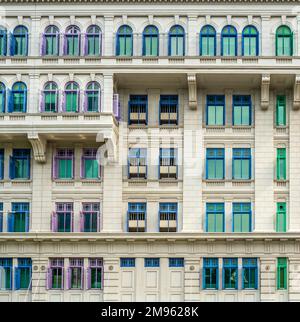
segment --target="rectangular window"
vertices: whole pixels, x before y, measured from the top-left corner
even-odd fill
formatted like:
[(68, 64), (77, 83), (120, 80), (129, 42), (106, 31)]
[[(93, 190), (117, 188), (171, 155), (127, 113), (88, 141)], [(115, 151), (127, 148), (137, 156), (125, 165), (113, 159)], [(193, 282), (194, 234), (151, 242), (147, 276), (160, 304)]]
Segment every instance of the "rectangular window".
[(83, 259), (77, 258), (73, 258), (69, 260), (69, 265), (70, 265), (67, 272), (68, 274), (68, 289), (83, 289), (84, 273)]
[(159, 177), (160, 179), (169, 178), (177, 179), (177, 149), (171, 148), (160, 148), (160, 170)]
[(238, 262), (237, 258), (224, 258), (223, 261), (223, 289), (238, 289)]
[(19, 258), (18, 261), (18, 265), (15, 269), (15, 286), (16, 290), (23, 289), (30, 289), (31, 287), (32, 264), (32, 260), (29, 258)]
[(178, 95), (161, 95), (160, 98), (160, 125), (178, 125)]
[(203, 289), (218, 289), (219, 287), (219, 269), (218, 258), (204, 258), (203, 261)]
[(3, 232), (3, 204), (4, 203), (0, 202), (0, 232)]
[(146, 179), (147, 175), (147, 149), (143, 148), (131, 148), (129, 149), (128, 160), (128, 178), (141, 178)]
[(159, 231), (162, 232), (176, 232), (177, 230), (177, 203), (160, 203), (159, 206)]
[(251, 149), (249, 148), (234, 148), (233, 151), (233, 169), (232, 171), (234, 180), (250, 180), (251, 178)]
[(225, 124), (225, 96), (223, 95), (207, 95), (206, 110), (206, 124), (209, 125), (220, 126), (224, 126)]
[(89, 261), (89, 266), (87, 271), (88, 279), (87, 277), (88, 284), (87, 288), (90, 289), (102, 289), (103, 285), (103, 260), (98, 258), (90, 258)]
[(251, 232), (252, 230), (252, 224), (251, 207), (251, 203), (233, 203), (233, 232)]
[(4, 149), (0, 149), (0, 180), (3, 180), (4, 178)]
[(276, 221), (276, 232), (286, 232), (287, 224), (286, 226), (287, 221), (286, 214), (286, 202), (278, 202), (277, 204)]
[(100, 231), (100, 204), (98, 203), (83, 203), (82, 206), (82, 211), (80, 215), (80, 231), (83, 232), (96, 232)]
[(170, 268), (174, 267), (172, 268), (178, 267), (176, 268), (180, 267), (184, 267), (184, 258), (169, 258), (169, 266)]
[(128, 227), (128, 232), (145, 232), (146, 230), (146, 203), (128, 203), (128, 219), (127, 223)]
[(30, 179), (30, 149), (13, 149), (12, 157), (11, 155), (10, 158), (10, 178), (13, 179), (26, 179), (26, 180)]
[[(83, 153), (81, 163), (81, 177), (84, 179), (99, 179), (100, 177), (100, 165), (97, 159), (97, 148), (85, 148), (87, 149), (83, 149)], [(68, 166), (72, 169), (71, 165)], [(70, 173), (67, 175), (71, 175)]]
[(63, 289), (64, 287), (64, 259), (58, 258), (54, 258), (50, 260), (50, 266), (48, 269), (47, 284), (47, 288), (50, 289)]
[(74, 177), (74, 150), (72, 149), (57, 149), (56, 154), (54, 158), (54, 167), (53, 172), (55, 180), (56, 179), (73, 179)]
[(276, 126), (286, 126), (286, 97), (283, 95), (278, 95), (276, 99)]
[(129, 125), (134, 124), (142, 124), (147, 125), (147, 119), (148, 103), (148, 99), (147, 95), (130, 95), (129, 101), (128, 104), (128, 117)]
[(8, 231), (11, 232), (28, 232), (29, 230), (29, 203), (12, 203), (12, 210), (8, 215)]
[(224, 149), (222, 148), (207, 148), (206, 151), (206, 179), (219, 180), (223, 180), (225, 176), (225, 166), (224, 153)]
[(286, 148), (277, 148), (277, 180), (286, 180)]
[(0, 290), (11, 290), (12, 288), (12, 259), (10, 258), (0, 258)]
[(206, 206), (206, 232), (224, 232), (225, 230), (225, 218), (224, 207), (224, 203), (207, 203)]
[(145, 258), (144, 265), (147, 268), (155, 268), (160, 267), (160, 259), (158, 258)]
[(242, 263), (242, 288), (245, 289), (257, 289), (258, 285), (258, 274), (257, 259), (255, 258), (243, 258)]
[(233, 95), (233, 125), (238, 126), (247, 126), (251, 125), (251, 96), (249, 95)]
[(72, 232), (73, 230), (73, 221), (74, 223), (73, 216), (73, 203), (56, 203), (56, 211), (53, 215), (52, 220), (52, 228), (54, 232)]
[(287, 288), (288, 273), (287, 269), (288, 265), (287, 258), (278, 258), (277, 261), (277, 289), (280, 290), (286, 290)]
[(120, 267), (135, 267), (135, 258), (121, 258), (120, 261)]

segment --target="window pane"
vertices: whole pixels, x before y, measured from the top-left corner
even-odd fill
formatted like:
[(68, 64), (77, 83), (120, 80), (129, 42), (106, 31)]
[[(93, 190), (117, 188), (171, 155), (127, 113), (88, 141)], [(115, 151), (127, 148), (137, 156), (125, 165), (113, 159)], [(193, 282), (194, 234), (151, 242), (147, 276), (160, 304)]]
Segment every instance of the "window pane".
[(222, 106), (216, 106), (216, 125), (224, 125), (223, 119), (224, 107)]
[(85, 162), (85, 172), (86, 178), (90, 179), (97, 178), (98, 178), (98, 171), (99, 167), (98, 165), (98, 161), (93, 159), (86, 159)]
[(215, 178), (218, 179), (222, 179), (224, 178), (223, 167), (223, 160), (217, 160), (215, 161), (216, 163), (216, 173)]
[(62, 159), (60, 160), (59, 161), (59, 170), (58, 177), (61, 179), (71, 179), (72, 177), (72, 160), (70, 159)]
[(223, 213), (217, 213), (216, 216), (216, 230), (214, 231), (218, 232), (222, 232), (224, 231), (223, 226)]

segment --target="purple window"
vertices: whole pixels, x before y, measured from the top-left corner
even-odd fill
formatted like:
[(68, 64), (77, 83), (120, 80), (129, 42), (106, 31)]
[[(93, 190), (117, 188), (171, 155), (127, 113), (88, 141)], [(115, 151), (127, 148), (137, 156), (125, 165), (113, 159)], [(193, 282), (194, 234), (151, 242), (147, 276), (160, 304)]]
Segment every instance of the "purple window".
[(70, 289), (83, 289), (84, 285), (84, 263), (83, 259), (79, 258), (71, 258), (69, 261), (69, 267), (67, 273), (67, 278), (68, 284), (67, 288)]
[(56, 26), (52, 25), (51, 25), (46, 28), (44, 33), (42, 34), (41, 47), (41, 55), (44, 56), (58, 56), (59, 54), (60, 48), (60, 35), (59, 30)]
[(74, 167), (75, 163), (74, 156), (74, 149), (64, 148), (62, 149), (60, 148), (56, 150), (56, 154), (54, 155), (53, 164), (53, 178), (56, 179), (63, 179), (67, 180), (74, 179)]
[(58, 258), (52, 258), (54, 259), (50, 259), (50, 267), (48, 268), (47, 277), (47, 289), (63, 289), (64, 287), (64, 259)]
[(59, 202), (57, 203), (56, 204), (56, 210), (52, 215), (52, 220), (51, 224), (53, 233), (54, 232), (73, 232), (74, 230), (74, 218), (73, 207), (73, 203), (63, 203)]
[(100, 231), (100, 204), (98, 203), (83, 203), (82, 206), (82, 211), (80, 215), (80, 231), (83, 232), (96, 232)]
[(102, 289), (103, 287), (103, 260), (99, 258), (90, 258), (89, 261), (89, 266), (87, 272), (87, 289)]

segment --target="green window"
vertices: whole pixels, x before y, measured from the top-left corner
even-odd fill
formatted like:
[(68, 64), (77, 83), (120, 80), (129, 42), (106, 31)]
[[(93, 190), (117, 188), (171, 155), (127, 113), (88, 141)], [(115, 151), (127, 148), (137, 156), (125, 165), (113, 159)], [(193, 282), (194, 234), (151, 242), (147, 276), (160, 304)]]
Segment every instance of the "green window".
[(249, 95), (233, 95), (233, 125), (243, 126), (247, 126), (251, 125), (251, 96)]
[(252, 232), (251, 203), (233, 203), (233, 232)]
[(65, 36), (64, 53), (65, 55), (74, 56), (79, 56), (80, 54), (80, 29), (76, 26), (70, 26), (67, 30)]
[(27, 289), (31, 288), (31, 279), (32, 267), (32, 263), (31, 259), (27, 258), (22, 258), (18, 259), (18, 265), (15, 270), (15, 287), (17, 290), (20, 289)]
[(96, 147), (91, 149), (84, 149), (83, 151), (82, 164), (82, 177), (86, 179), (98, 179), (100, 176), (100, 170), (99, 163), (97, 159), (97, 151)]
[(250, 180), (251, 178), (251, 149), (249, 148), (234, 148), (233, 151), (233, 179), (236, 180)]
[(1, 112), (3, 113), (5, 112), (6, 102), (6, 90), (5, 86), (1, 81), (0, 84), (0, 114)]
[(279, 95), (277, 96), (276, 105), (276, 126), (285, 126), (286, 124), (286, 97), (283, 95)]
[(278, 258), (277, 261), (277, 289), (280, 290), (286, 290), (287, 288), (288, 271), (287, 270), (288, 265), (287, 258)]
[(100, 289), (102, 288), (103, 268), (103, 263), (102, 259), (91, 259), (89, 260), (88, 279), (88, 289)]
[(223, 95), (208, 95), (207, 97), (207, 101), (206, 106), (207, 104), (206, 111), (206, 121), (207, 125), (211, 125), (222, 126), (225, 124), (225, 96)]
[(12, 259), (10, 258), (0, 258), (0, 290), (8, 290), (12, 289)]
[(133, 32), (131, 27), (126, 25), (119, 27), (117, 34), (116, 54), (118, 56), (132, 56), (133, 54)]
[(101, 55), (101, 37), (102, 39), (101, 33), (101, 29), (97, 26), (95, 25), (88, 27), (86, 35), (85, 52), (86, 55), (91, 56)]
[(286, 148), (277, 148), (277, 180), (286, 180)]
[(45, 30), (42, 41), (42, 54), (44, 55), (51, 56), (55, 56), (59, 55), (59, 29), (55, 26), (51, 25), (53, 26), (48, 26)]
[(13, 85), (12, 89), (10, 97), (9, 96), (8, 112), (26, 112), (27, 104), (27, 89), (26, 85), (22, 82), (17, 82)]
[(286, 202), (278, 202), (277, 204), (276, 221), (276, 232), (286, 232), (287, 221), (286, 214)]
[(83, 278), (84, 272), (83, 263), (83, 259), (70, 259), (70, 266), (68, 270), (68, 280), (67, 280), (69, 288), (72, 289), (82, 289), (83, 287)]
[(65, 93), (65, 103), (63, 107), (66, 112), (78, 112), (79, 110), (79, 87), (77, 83), (73, 82), (69, 82), (66, 86)]
[(56, 211), (53, 215), (52, 224), (52, 230), (55, 232), (72, 232), (73, 230), (73, 221), (74, 223), (73, 216), (73, 203), (56, 203)]
[(0, 56), (6, 56), (7, 52), (7, 30), (5, 28), (1, 27), (0, 28)]
[(224, 232), (224, 215), (225, 217), (224, 210), (224, 203), (207, 203), (206, 206), (206, 232)]
[(207, 148), (206, 153), (206, 178), (208, 179), (219, 180), (223, 180), (225, 175), (224, 166), (225, 161), (224, 160), (224, 149), (222, 148)]
[(243, 56), (257, 56), (258, 54), (258, 33), (257, 29), (253, 26), (246, 26), (243, 31), (242, 36), (242, 51)]
[(238, 289), (238, 262), (237, 258), (224, 258), (223, 261), (223, 289)]
[(28, 232), (29, 230), (29, 203), (21, 203), (16, 202), (12, 203), (12, 211), (8, 216), (8, 231), (11, 232)]
[(236, 56), (237, 54), (237, 32), (234, 26), (225, 26), (222, 31), (221, 36), (221, 52), (222, 56)]
[(93, 81), (88, 84), (86, 88), (85, 96), (84, 111), (87, 112), (99, 112), (100, 110), (100, 85), (96, 82)]
[(242, 289), (257, 289), (258, 287), (258, 273), (257, 258), (243, 258), (242, 263)]
[(59, 258), (55, 258), (50, 260), (50, 268), (48, 269), (47, 284), (49, 289), (62, 289), (64, 284), (63, 282), (64, 280), (64, 259)]
[(279, 26), (276, 32), (276, 56), (292, 56), (293, 54), (293, 35), (291, 29), (287, 26)]
[(213, 26), (207, 25), (202, 28), (200, 34), (200, 55), (205, 56), (215, 56), (216, 54), (216, 32)]
[(70, 149), (58, 149), (55, 157), (54, 164), (54, 178), (59, 179), (73, 179), (74, 175), (73, 166), (74, 168), (74, 150)]
[(14, 29), (13, 34), (11, 40), (11, 55), (14, 56), (14, 55), (21, 56), (27, 56), (28, 54), (28, 31), (26, 27), (22, 26), (18, 26)]
[(12, 154), (10, 158), (10, 178), (13, 179), (30, 179), (30, 149), (13, 149)]
[(178, 25), (175, 25), (170, 29), (169, 34), (169, 56), (184, 56), (185, 54), (185, 33), (184, 28)]
[(58, 88), (56, 83), (52, 82), (48, 82), (45, 86), (44, 88), (42, 100), (41, 105), (41, 111), (50, 112), (57, 112), (58, 108)]
[(158, 56), (159, 54), (159, 34), (158, 30), (156, 26), (148, 26), (144, 29), (143, 36), (143, 55), (146, 56)]

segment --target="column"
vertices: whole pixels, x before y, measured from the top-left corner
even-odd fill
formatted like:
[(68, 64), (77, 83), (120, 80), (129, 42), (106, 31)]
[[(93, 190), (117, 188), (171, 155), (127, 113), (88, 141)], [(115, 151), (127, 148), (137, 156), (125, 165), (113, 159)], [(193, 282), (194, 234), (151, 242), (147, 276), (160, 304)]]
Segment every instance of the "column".
[(288, 281), (289, 279), (288, 285), (289, 297), (289, 301), (298, 302), (300, 302), (300, 258), (298, 257), (296, 258), (291, 258), (289, 259), (288, 268)]
[(103, 90), (103, 106), (102, 110), (103, 112), (112, 113), (113, 111), (113, 73), (104, 73), (103, 76), (104, 81)]
[(104, 16), (104, 40), (103, 38), (104, 45), (103, 52), (104, 56), (110, 56), (114, 55), (115, 35), (114, 37), (113, 28), (113, 24), (114, 16)]
[(188, 26), (187, 41), (188, 45), (187, 54), (189, 56), (196, 56), (197, 54), (198, 43), (197, 38), (197, 16), (188, 16)]
[(39, 110), (39, 97), (40, 87), (39, 74), (37, 73), (30, 73), (29, 76), (28, 96), (27, 99), (27, 112), (30, 113), (37, 113)]
[(119, 259), (117, 258), (104, 258), (104, 279), (103, 292), (104, 290), (103, 298), (104, 302), (109, 301), (120, 301), (120, 271)]
[(46, 258), (32, 258), (32, 302), (44, 302), (48, 300), (47, 298), (46, 289), (47, 277), (48, 259)]
[(31, 27), (29, 41), (29, 55), (32, 56), (39, 56), (40, 54), (40, 36), (41, 32), (40, 27), (41, 17), (39, 16), (32, 16), (31, 19)]
[(260, 289), (261, 301), (266, 302), (275, 301), (276, 299), (276, 260), (272, 258), (260, 258)]
[(184, 301), (200, 301), (200, 293), (199, 289), (200, 281), (199, 283), (200, 273), (200, 259), (198, 258), (188, 258), (186, 259), (185, 260), (185, 264), (184, 285), (184, 297), (185, 295)]
[(272, 38), (274, 38), (274, 35), (271, 34), (270, 24), (271, 20), (271, 17), (269, 16), (262, 16), (261, 19), (261, 34), (260, 32), (261, 38), (261, 48), (260, 52), (262, 56), (270, 56), (275, 55), (274, 49), (275, 47), (273, 43), (272, 42)]

